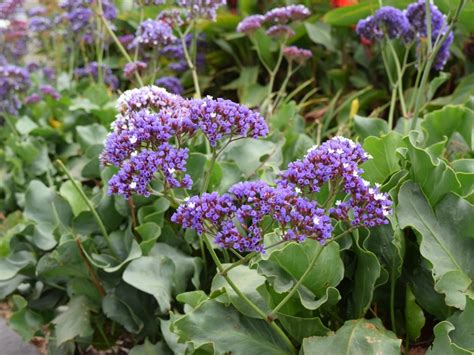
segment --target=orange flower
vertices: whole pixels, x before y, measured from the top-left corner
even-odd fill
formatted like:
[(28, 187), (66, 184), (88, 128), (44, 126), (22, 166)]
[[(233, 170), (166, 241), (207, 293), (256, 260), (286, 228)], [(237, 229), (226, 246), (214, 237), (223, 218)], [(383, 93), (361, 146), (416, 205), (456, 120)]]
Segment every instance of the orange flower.
[(331, 0), (331, 5), (336, 8), (350, 6), (358, 4), (358, 0)]

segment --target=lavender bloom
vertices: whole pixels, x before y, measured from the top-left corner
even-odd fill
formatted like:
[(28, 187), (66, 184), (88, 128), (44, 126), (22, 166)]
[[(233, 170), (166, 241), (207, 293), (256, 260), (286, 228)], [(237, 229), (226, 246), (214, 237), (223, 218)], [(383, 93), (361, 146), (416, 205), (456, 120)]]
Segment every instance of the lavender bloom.
[(248, 34), (252, 33), (261, 27), (265, 19), (265, 17), (261, 15), (252, 15), (243, 19), (238, 25), (236, 30), (239, 32), (243, 33)]
[(42, 94), (49, 96), (55, 100), (57, 101), (58, 100), (62, 97), (61, 96), (52, 86), (48, 85), (41, 85), (39, 89)]
[(269, 28), (266, 32), (267, 35), (274, 38), (288, 38), (294, 36), (295, 34), (294, 30), (290, 27), (286, 25), (274, 25)]
[(438, 52), (433, 65), (436, 70), (442, 70), (447, 62), (450, 56), (450, 48), (454, 40), (454, 35), (452, 31), (450, 31), (444, 42), (442, 44)]
[(209, 96), (208, 97), (196, 100), (191, 100), (190, 105), (191, 119), (204, 133), (212, 146), (216, 145), (217, 141), (226, 135), (259, 138), (268, 134), (268, 127), (263, 117), (257, 112), (253, 111), (242, 105), (221, 98), (215, 99)]
[(184, 22), (182, 18), (183, 12), (175, 9), (172, 9), (168, 10), (164, 10), (160, 12), (156, 18), (157, 21), (159, 21), (163, 22), (167, 24), (172, 28), (181, 26)]
[(170, 145), (169, 140), (176, 136), (182, 139), (185, 134), (193, 135), (196, 128), (189, 118), (189, 113), (187, 109), (187, 101), (180, 97), (169, 93), (164, 89), (153, 86), (130, 90), (121, 95), (118, 101), (119, 115), (112, 125), (113, 131), (107, 138), (104, 149), (100, 157), (102, 164), (111, 164), (121, 168), (111, 180), (109, 186), (109, 193), (116, 193), (128, 198), (133, 193), (149, 196), (148, 185), (158, 171), (166, 186), (171, 188), (180, 187), (188, 189), (192, 187), (192, 180), (188, 175), (184, 175), (188, 152), (186, 148), (176, 148)]
[(38, 33), (44, 32), (50, 29), (52, 25), (51, 20), (48, 18), (40, 16), (35, 16), (30, 18), (29, 23), (29, 27), (30, 31)]
[[(176, 40), (175, 42), (162, 48), (160, 52), (163, 56), (169, 59), (176, 60), (176, 62), (168, 64), (168, 68), (178, 73), (181, 73), (185, 71), (189, 68), (186, 60), (184, 54), (183, 46), (179, 40)], [(198, 51), (196, 55), (196, 66), (198, 70), (202, 69), (205, 65), (205, 52), (204, 54), (205, 42), (204, 35), (200, 34), (197, 39), (196, 47)], [(185, 43), (188, 49), (190, 49), (192, 44), (192, 35), (187, 35), (185, 38)]]
[(27, 52), (28, 29), (28, 25), (26, 21), (13, 19), (9, 20), (2, 21), (0, 28), (0, 51), (4, 56), (10, 60), (17, 61), (24, 56)]
[(379, 28), (383, 29), (387, 34), (388, 38), (392, 39), (396, 38), (405, 37), (410, 37), (409, 33), (411, 32), (410, 24), (407, 18), (404, 13), (400, 10), (390, 6), (385, 6), (378, 10), (375, 14), (375, 20)]
[(264, 15), (266, 23), (267, 22), (282, 24), (285, 24), (291, 21), (303, 20), (309, 16), (310, 12), (308, 8), (303, 5), (288, 5), (290, 6), (276, 8), (269, 11)]
[(172, 43), (177, 39), (173, 34), (172, 28), (165, 22), (148, 19), (142, 22), (138, 27), (135, 39), (131, 46), (142, 45), (149, 47), (164, 46)]
[(126, 34), (118, 37), (121, 44), (126, 47), (129, 47), (132, 43), (134, 39), (134, 35), (130, 34)]
[[(406, 15), (411, 25), (417, 40), (418, 46), (420, 46), (420, 39), (427, 37), (426, 14), (426, 6), (425, 1), (421, 0), (408, 6), (406, 10)], [(446, 16), (440, 11), (436, 5), (430, 3), (431, 29), (431, 33), (432, 43), (434, 44), (437, 39), (445, 35), (448, 28)], [(454, 35), (451, 31), (447, 36), (444, 43), (441, 46), (434, 63), (434, 68), (437, 70), (441, 70), (444, 66), (449, 58), (450, 54), (450, 48), (454, 39)]]
[(142, 5), (146, 6), (153, 5), (161, 5), (165, 3), (165, 0), (143, 0), (139, 1), (137, 0), (138, 5)]
[(7, 19), (14, 14), (17, 9), (17, 8), (21, 6), (23, 1), (21, 0), (4, 0), (0, 5), (0, 18), (3, 19)]
[(55, 80), (56, 76), (55, 69), (51, 67), (44, 67), (42, 71), (43, 72), (43, 76), (47, 79), (46, 80), (50, 82)]
[(360, 145), (342, 137), (336, 137), (308, 151), (307, 155), (302, 159), (289, 164), (288, 169), (280, 174), (277, 184), (282, 187), (305, 191), (311, 193), (319, 191), (321, 186), (329, 181), (342, 185), (344, 192), (350, 196), (348, 202), (336, 202), (336, 207), (331, 209), (330, 213), (338, 219), (348, 219), (350, 208), (353, 212), (353, 218), (351, 222), (354, 226), (362, 225), (370, 227), (388, 223), (387, 217), (390, 212), (391, 202), (387, 194), (380, 193), (377, 187), (370, 187), (370, 183), (361, 178), (362, 170), (358, 166), (369, 158)]
[(4, 111), (11, 114), (16, 114), (21, 106), (21, 104), (18, 98), (18, 92), (26, 91), (31, 84), (28, 71), (26, 69), (13, 65), (6, 65), (0, 66), (0, 112)]
[[(419, 0), (414, 3), (409, 5), (405, 11), (406, 16), (412, 27), (419, 37), (427, 37), (426, 14), (426, 2), (423, 0)], [(441, 33), (447, 30), (446, 16), (440, 11), (436, 5), (430, 4), (431, 27), (432, 35), (435, 38)]]
[(39, 94), (35, 93), (31, 95), (30, 94), (27, 98), (26, 96), (24, 103), (28, 105), (37, 103), (38, 102), (41, 100), (41, 96)]
[(156, 85), (164, 88), (169, 92), (170, 92), (174, 94), (181, 95), (183, 94), (184, 90), (180, 81), (178, 78), (170, 76), (164, 76), (155, 81)]
[(371, 41), (376, 40), (383, 38), (383, 33), (379, 27), (376, 20), (373, 15), (359, 21), (357, 25), (355, 30), (358, 35), (363, 38)]
[(28, 11), (28, 15), (29, 17), (40, 16), (45, 16), (47, 12), (47, 9), (43, 6), (39, 5), (31, 8)]
[[(75, 74), (79, 77), (85, 77), (90, 76), (97, 80), (98, 78), (98, 62), (91, 62), (85, 67), (75, 69)], [(114, 90), (118, 89), (119, 83), (118, 78), (113, 74), (110, 68), (103, 64), (102, 67), (102, 72), (104, 83)]]
[(201, 18), (205, 19), (209, 19), (215, 21), (217, 16), (217, 12), (218, 8), (226, 4), (226, 0), (176, 0), (177, 5), (186, 9), (189, 17), (196, 19)]
[(139, 61), (129, 63), (125, 64), (123, 72), (125, 77), (128, 79), (132, 78), (136, 72), (140, 73), (147, 68), (147, 64), (145, 62)]
[(297, 46), (288, 46), (290, 47), (285, 47), (283, 50), (283, 54), (288, 61), (290, 61), (294, 60), (298, 62), (303, 62), (312, 57), (312, 52), (309, 50), (304, 49), (296, 47)]
[(272, 187), (261, 181), (239, 183), (233, 186), (228, 193), (220, 196), (216, 192), (192, 197), (179, 207), (170, 220), (181, 225), (185, 228), (193, 228), (200, 234), (204, 233), (215, 234), (215, 243), (224, 248), (233, 248), (242, 252), (249, 251), (264, 252), (262, 222), (265, 216), (269, 216), (278, 224), (282, 231), (284, 239), (300, 242), (308, 238), (313, 238), (322, 242), (331, 236), (332, 230), (330, 218), (324, 214), (324, 210), (316, 207), (316, 202), (305, 200), (289, 189)]

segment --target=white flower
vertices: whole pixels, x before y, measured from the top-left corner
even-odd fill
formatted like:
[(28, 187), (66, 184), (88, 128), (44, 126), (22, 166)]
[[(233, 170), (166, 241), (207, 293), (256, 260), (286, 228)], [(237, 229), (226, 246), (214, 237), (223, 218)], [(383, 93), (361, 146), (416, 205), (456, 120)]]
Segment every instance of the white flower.
[(335, 205), (338, 206), (343, 202), (340, 200), (336, 200)]
[(10, 21), (8, 20), (0, 19), (0, 29), (7, 29), (9, 27), (10, 23)]
[(384, 194), (382, 193), (378, 193), (374, 195), (374, 199), (377, 200), (384, 200), (385, 198)]
[(137, 151), (133, 151), (131, 154), (131, 157), (136, 157), (138, 153)]
[(317, 216), (316, 215), (313, 219), (313, 223), (315, 224), (319, 224), (320, 222), (320, 218)]
[(137, 184), (136, 183), (135, 181), (132, 181), (129, 186), (131, 189), (135, 189)]
[(168, 171), (171, 175), (172, 174), (175, 172), (175, 169), (173, 168), (169, 168)]
[(211, 114), (210, 112), (210, 117), (213, 118), (214, 118), (218, 115), (214, 112), (212, 112)]
[(343, 149), (339, 148), (336, 150), (336, 152), (337, 154), (342, 155), (344, 153)]
[(130, 137), (129, 136), (129, 140), (131, 144), (135, 144), (137, 141), (138, 140), (136, 136), (134, 135)]
[(301, 189), (297, 187), (295, 187), (295, 191), (298, 195), (299, 194), (301, 193)]

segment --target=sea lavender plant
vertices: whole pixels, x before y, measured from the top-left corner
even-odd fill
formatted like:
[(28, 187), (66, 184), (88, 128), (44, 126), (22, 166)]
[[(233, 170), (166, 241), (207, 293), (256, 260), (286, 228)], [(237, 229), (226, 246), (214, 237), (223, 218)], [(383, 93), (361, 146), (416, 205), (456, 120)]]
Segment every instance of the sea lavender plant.
[(222, 6), (226, 5), (226, 0), (176, 0), (177, 5), (185, 9), (187, 13), (189, 19), (209, 19), (215, 21), (217, 14), (217, 10)]
[(254, 138), (262, 137), (268, 135), (268, 127), (263, 117), (257, 112), (253, 111), (242, 105), (220, 98), (214, 99), (209, 96), (202, 99), (190, 100), (190, 106), (191, 120), (203, 131), (212, 146), (216, 145), (218, 140), (222, 139), (223, 136), (240, 137), (246, 137), (250, 136)]
[(247, 34), (253, 33), (253, 32), (262, 27), (263, 22), (265, 21), (265, 17), (262, 15), (252, 15), (243, 19), (238, 25), (236, 30), (239, 32)]
[[(89, 76), (97, 80), (98, 78), (98, 62), (89, 62), (85, 67), (77, 68), (74, 73), (80, 78)], [(102, 70), (104, 83), (114, 90), (118, 88), (119, 82), (117, 77), (113, 73), (111, 69), (107, 66), (103, 64), (102, 66)]]
[(276, 223), (281, 230), (283, 239), (301, 242), (307, 238), (311, 238), (322, 242), (331, 236), (332, 229), (330, 218), (325, 214), (323, 209), (317, 208), (316, 202), (305, 200), (289, 189), (277, 187), (272, 187), (261, 181), (239, 183), (230, 188), (229, 193), (220, 196), (216, 193), (206, 193), (201, 196), (193, 196), (181, 205), (172, 217), (172, 221), (181, 225), (185, 228), (195, 229), (199, 234), (207, 233), (215, 236), (215, 243), (223, 248), (232, 248), (240, 251), (259, 252), (264, 252), (263, 237), (265, 230), (263, 226), (264, 218), (268, 216)]
[(265, 19), (265, 22), (272, 23), (281, 24), (285, 24), (291, 21), (297, 21), (305, 19), (309, 17), (310, 13), (309, 9), (303, 5), (291, 5), (283, 7), (275, 8), (269, 11), (264, 15)]
[(299, 48), (295, 46), (288, 46), (283, 49), (283, 54), (288, 61), (290, 61), (303, 62), (312, 57), (312, 53), (310, 50)]
[(173, 93), (173, 94), (182, 95), (184, 91), (183, 87), (179, 79), (175, 77), (169, 76), (164, 76), (155, 81), (155, 85), (165, 88), (167, 91)]
[(58, 100), (62, 97), (61, 96), (59, 92), (56, 89), (49, 85), (41, 85), (39, 88), (40, 91), (43, 95), (48, 96), (57, 101)]
[(0, 113), (4, 112), (11, 114), (16, 114), (21, 105), (18, 95), (28, 89), (31, 83), (28, 71), (24, 68), (13, 65), (8, 64), (0, 66)]
[(170, 44), (174, 42), (176, 38), (173, 33), (173, 31), (169, 24), (163, 21), (159, 21), (150, 19), (148, 19), (139, 24), (136, 34), (135, 39), (132, 43), (132, 47), (139, 46), (143, 46), (147, 48), (162, 47)]
[(147, 63), (146, 63), (142, 61), (136, 61), (129, 63), (125, 64), (123, 71), (124, 77), (128, 79), (130, 79), (138, 72), (139, 74), (143, 72), (147, 67)]
[(349, 196), (348, 201), (337, 203), (335, 208), (329, 210), (337, 219), (347, 219), (351, 216), (347, 213), (352, 209), (353, 215), (351, 222), (354, 226), (362, 225), (371, 227), (388, 223), (387, 216), (391, 211), (391, 202), (388, 195), (379, 191), (378, 186), (371, 187), (369, 182), (365, 181), (361, 176), (363, 170), (358, 166), (371, 157), (365, 152), (360, 145), (346, 138), (336, 137), (322, 144), (321, 146), (310, 149), (303, 159), (290, 163), (287, 170), (281, 173), (277, 182), (278, 186), (300, 190), (306, 193), (318, 193), (323, 185), (329, 182), (333, 184), (333, 193), (335, 197), (339, 188), (344, 194)]

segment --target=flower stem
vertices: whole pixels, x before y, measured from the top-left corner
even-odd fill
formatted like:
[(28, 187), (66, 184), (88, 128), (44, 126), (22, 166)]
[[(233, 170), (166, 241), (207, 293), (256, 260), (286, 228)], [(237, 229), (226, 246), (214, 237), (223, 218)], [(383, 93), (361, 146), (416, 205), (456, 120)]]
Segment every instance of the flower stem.
[(73, 185), (73, 186), (79, 194), (88, 207), (90, 211), (95, 219), (100, 229), (102, 234), (107, 242), (112, 252), (114, 250), (111, 246), (111, 242), (105, 226), (104, 224), (89, 198), (86, 195), (82, 188), (73, 178), (71, 174), (64, 164), (61, 160), (57, 159), (55, 162), (66, 175)]
[(88, 270), (91, 277), (91, 280), (98, 291), (101, 297), (105, 297), (105, 291), (93, 267), (88, 259), (85, 254), (83, 248), (81, 241), (79, 237), (75, 237), (76, 244), (78, 248), (81, 258), (86, 266)]
[(223, 266), (213, 248), (208, 238), (205, 235), (203, 238), (209, 252), (220, 273), (224, 278), (229, 285), (240, 298), (260, 316), (263, 320), (267, 321), (270, 326), (276, 331), (281, 338), (287, 345), (293, 354), (297, 352), (294, 346), (290, 340), (280, 327), (272, 320), (269, 319), (263, 310), (262, 310), (245, 295), (229, 277), (224, 271)]
[[(116, 35), (105, 17), (103, 13), (102, 2), (102, 0), (98, 0), (99, 7), (98, 10), (98, 15), (112, 39), (113, 39), (116, 45), (124, 57), (129, 63), (133, 63), (132, 59), (127, 52)], [(135, 76), (140, 86), (144, 86), (142, 79), (138, 72), (139, 71), (135, 71)]]
[(195, 94), (196, 98), (200, 99), (201, 97), (201, 93), (197, 71), (196, 65), (193, 62), (190, 55), (187, 47), (185, 38), (187, 33), (189, 32), (194, 23), (193, 21), (189, 26), (184, 33), (183, 33), (178, 29), (184, 55), (188, 66), (191, 71), (194, 86), (195, 90)]

